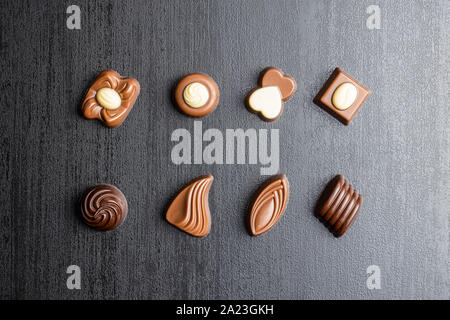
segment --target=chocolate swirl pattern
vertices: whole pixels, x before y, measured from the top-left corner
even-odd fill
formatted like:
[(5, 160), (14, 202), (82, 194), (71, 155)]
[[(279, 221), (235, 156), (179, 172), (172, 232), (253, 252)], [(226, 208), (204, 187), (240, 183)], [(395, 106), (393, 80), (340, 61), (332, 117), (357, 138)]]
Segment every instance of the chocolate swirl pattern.
[(204, 74), (198, 73), (193, 73), (185, 76), (179, 81), (174, 90), (174, 101), (180, 110), (187, 115), (194, 117), (202, 117), (212, 112), (218, 105), (220, 93), (217, 83), (210, 77)]
[(197, 178), (187, 186), (180, 191), (169, 207), (166, 214), (166, 220), (171, 224), (189, 234), (198, 237), (204, 237), (209, 233), (211, 226), (211, 219), (208, 201), (209, 193), (210, 188), (214, 179), (212, 175), (205, 175)]
[(283, 174), (274, 176), (265, 181), (258, 189), (253, 196), (252, 200), (249, 207), (249, 226), (251, 234), (256, 236), (264, 233), (271, 229), (280, 219), (287, 205), (289, 197), (289, 184), (286, 176)]
[(329, 182), (318, 199), (315, 211), (316, 216), (330, 231), (336, 237), (342, 236), (350, 227), (356, 218), (362, 203), (362, 197), (350, 184), (342, 175), (338, 175)]
[(81, 207), (82, 216), (85, 222), (91, 227), (97, 230), (104, 231), (112, 230), (122, 224), (127, 215), (128, 209), (127, 201), (124, 195), (119, 189), (111, 185), (104, 184), (100, 185), (96, 185), (88, 191), (83, 200)]

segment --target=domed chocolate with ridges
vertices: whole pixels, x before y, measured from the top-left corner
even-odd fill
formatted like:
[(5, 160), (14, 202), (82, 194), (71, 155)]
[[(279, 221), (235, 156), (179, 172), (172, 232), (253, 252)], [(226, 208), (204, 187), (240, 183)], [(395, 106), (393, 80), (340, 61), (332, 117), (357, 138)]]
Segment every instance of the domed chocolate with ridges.
[(97, 230), (104, 231), (111, 230), (121, 225), (127, 216), (128, 208), (127, 201), (123, 193), (115, 186), (105, 184), (101, 184), (95, 186), (88, 191), (82, 202), (81, 209), (83, 220), (91, 227)]
[(342, 175), (337, 175), (327, 184), (319, 198), (315, 210), (315, 215), (330, 231), (335, 237), (339, 237), (343, 235), (353, 223), (357, 216), (362, 202), (362, 197)]

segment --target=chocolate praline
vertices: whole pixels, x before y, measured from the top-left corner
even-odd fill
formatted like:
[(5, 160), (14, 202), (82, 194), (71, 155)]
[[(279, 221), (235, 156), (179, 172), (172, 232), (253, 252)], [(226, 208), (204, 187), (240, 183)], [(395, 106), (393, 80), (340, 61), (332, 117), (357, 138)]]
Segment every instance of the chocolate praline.
[(117, 187), (106, 184), (102, 184), (92, 187), (85, 195), (81, 204), (81, 209), (82, 217), (86, 224), (97, 230), (104, 231), (112, 230), (121, 225), (127, 216), (128, 208), (127, 200), (122, 192)]
[(90, 119), (99, 119), (105, 126), (113, 128), (119, 126), (124, 122), (134, 105), (140, 93), (140, 84), (135, 78), (123, 77), (114, 70), (109, 69), (100, 73), (89, 89), (83, 101), (81, 109), (85, 118)]
[(329, 230), (336, 237), (340, 237), (348, 230), (355, 220), (358, 215), (363, 200), (364, 199), (342, 175), (337, 175), (328, 183), (322, 192), (317, 201), (315, 209), (315, 215)]
[(214, 177), (211, 175), (204, 175), (196, 178), (183, 188), (181, 190), (171, 203), (166, 213), (166, 220), (171, 224), (183, 231), (195, 237), (205, 237), (210, 232), (211, 226), (211, 217), (208, 200), (209, 198), (209, 193)]
[[(349, 75), (345, 73), (338, 66), (330, 76), (313, 100), (314, 103), (339, 121), (345, 125), (349, 125), (352, 120), (356, 115), (368, 97), (371, 93), (371, 91), (355, 80)], [(339, 88), (344, 84), (351, 88), (355, 91), (353, 99), (348, 99), (348, 105), (335, 105), (334, 101), (335, 95)], [(347, 98), (349, 98), (349, 93), (348, 91), (342, 95)]]
[(256, 236), (260, 235), (272, 229), (282, 216), (287, 206), (289, 198), (289, 182), (285, 174), (279, 174), (271, 177), (264, 182), (259, 187), (254, 193), (250, 201), (248, 208), (249, 214), (248, 225), (251, 235)]
[[(174, 98), (175, 102), (180, 110), (184, 113), (190, 116), (195, 117), (202, 117), (210, 113), (217, 107), (219, 100), (219, 90), (218, 86), (214, 80), (207, 75), (200, 73), (192, 73), (194, 74), (189, 74), (182, 78), (178, 83), (174, 91)], [(188, 103), (185, 99), (184, 94), (186, 89), (189, 85), (197, 83), (203, 88), (206, 88), (208, 96), (205, 102), (200, 106), (193, 106)]]

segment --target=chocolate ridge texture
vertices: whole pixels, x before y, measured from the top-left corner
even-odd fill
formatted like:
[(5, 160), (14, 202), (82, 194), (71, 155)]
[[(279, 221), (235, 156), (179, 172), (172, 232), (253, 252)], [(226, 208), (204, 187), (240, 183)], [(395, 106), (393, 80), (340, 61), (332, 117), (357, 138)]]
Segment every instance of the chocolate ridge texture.
[(171, 224), (183, 231), (195, 237), (204, 237), (210, 232), (211, 224), (211, 218), (208, 200), (210, 188), (214, 179), (213, 175), (205, 175), (196, 178), (180, 191), (170, 205), (166, 213), (166, 220)]
[(249, 205), (249, 229), (251, 234), (255, 236), (260, 235), (270, 230), (279, 221), (285, 210), (289, 199), (289, 183), (287, 177), (283, 174), (273, 176), (265, 181), (255, 192), (253, 195)]
[(93, 187), (87, 192), (82, 201), (81, 208), (82, 217), (86, 224), (95, 229), (101, 231), (111, 230), (121, 225), (127, 216), (128, 210), (128, 206), (127, 201), (124, 195), (117, 187), (106, 184), (101, 184)]
[(340, 237), (348, 230), (355, 220), (359, 212), (362, 202), (362, 197), (342, 175), (336, 175), (326, 186), (319, 197), (315, 209), (315, 215), (329, 230), (336, 237)]

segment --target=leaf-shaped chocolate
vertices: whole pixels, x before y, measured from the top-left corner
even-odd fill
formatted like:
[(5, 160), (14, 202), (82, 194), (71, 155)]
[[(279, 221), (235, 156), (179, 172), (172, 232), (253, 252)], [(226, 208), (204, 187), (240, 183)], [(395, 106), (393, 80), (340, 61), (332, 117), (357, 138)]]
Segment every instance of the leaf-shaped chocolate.
[(249, 225), (252, 235), (259, 235), (268, 231), (279, 221), (287, 205), (289, 197), (289, 185), (287, 177), (283, 174), (273, 176), (264, 182), (253, 195), (249, 208)]
[(166, 214), (166, 220), (171, 224), (191, 235), (198, 237), (204, 237), (209, 233), (211, 225), (211, 219), (208, 201), (209, 192), (213, 179), (212, 174), (198, 177), (180, 191), (169, 207)]

